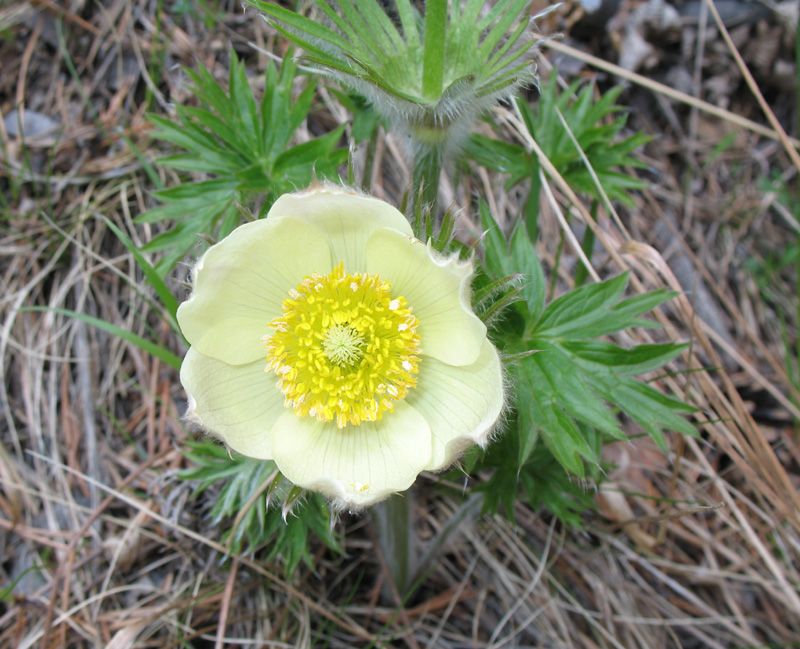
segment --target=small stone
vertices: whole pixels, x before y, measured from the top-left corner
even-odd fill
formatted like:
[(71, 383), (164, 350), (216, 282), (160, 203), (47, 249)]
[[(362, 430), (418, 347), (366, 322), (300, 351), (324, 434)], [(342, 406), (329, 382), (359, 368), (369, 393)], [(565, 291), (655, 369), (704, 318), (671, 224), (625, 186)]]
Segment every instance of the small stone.
[(61, 126), (60, 123), (45, 115), (34, 111), (28, 110), (22, 111), (21, 120), (19, 110), (13, 109), (4, 117), (4, 128), (10, 137), (19, 137), (20, 133), (20, 124), (22, 127), (22, 138), (31, 138), (51, 134)]

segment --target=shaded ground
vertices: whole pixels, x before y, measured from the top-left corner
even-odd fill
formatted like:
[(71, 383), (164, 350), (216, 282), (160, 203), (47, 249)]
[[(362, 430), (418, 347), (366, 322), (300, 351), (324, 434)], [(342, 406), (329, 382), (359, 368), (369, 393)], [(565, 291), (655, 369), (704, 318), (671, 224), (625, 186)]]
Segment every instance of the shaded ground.
[[(174, 477), (187, 462), (178, 449), (188, 435), (180, 419), (185, 399), (174, 370), (116, 337), (55, 311), (18, 310), (30, 306), (72, 309), (116, 324), (182, 353), (129, 252), (109, 229), (106, 218), (141, 246), (159, 232), (132, 220), (153, 204), (154, 172), (166, 187), (178, 183), (172, 173), (148, 164), (165, 150), (150, 138), (144, 111), (169, 114), (171, 105), (192, 101), (180, 66), (194, 68), (198, 61), (224, 80), (231, 46), (245, 60), (257, 88), (268, 58), (249, 44), (280, 55), (285, 47), (270, 27), (234, 2), (119, 0), (102, 3), (29, 1), (0, 8), (0, 137), (0, 191), (0, 342), (3, 389), (0, 399), (0, 647), (222, 647), (713, 647), (800, 645), (800, 505), (794, 367), (797, 319), (797, 223), (793, 214), (797, 167), (760, 109), (719, 31), (695, 27), (715, 20), (689, 2), (672, 13), (660, 3), (617, 5), (606, 23), (582, 17), (579, 4), (568, 5), (539, 28), (573, 36), (566, 44), (628, 67), (628, 72), (591, 64), (568, 66), (568, 76), (596, 77), (604, 87), (624, 76), (634, 125), (655, 137), (641, 153), (650, 190), (637, 195), (637, 209), (620, 212), (622, 230), (608, 214), (601, 215), (596, 266), (610, 272), (632, 269), (634, 291), (664, 286), (686, 290), (658, 315), (666, 333), (636, 332), (638, 342), (652, 335), (694, 343), (674, 369), (716, 368), (664, 377), (661, 384), (700, 407), (701, 439), (671, 439), (669, 458), (645, 442), (609, 447), (608, 457), (616, 466), (597, 497), (599, 513), (586, 513), (584, 531), (567, 531), (545, 514), (518, 507), (516, 529), (500, 518), (479, 518), (457, 535), (415, 599), (400, 609), (379, 599), (385, 575), (366, 517), (341, 520), (345, 558), (316, 547), (315, 570), (302, 565), (288, 581), (279, 560), (268, 564), (245, 555), (223, 562), (220, 532), (205, 517), (209, 500), (192, 500), (193, 486)], [(743, 20), (744, 3), (730, 21), (731, 34), (781, 125), (797, 136), (792, 33), (782, 13), (760, 11)], [(480, 192), (509, 224), (519, 212), (519, 193), (502, 191), (502, 180), (478, 171), (443, 196), (465, 208), (463, 225), (469, 230), (473, 192)], [(427, 476), (420, 479), (417, 517), (420, 538), (429, 539), (460, 506)], [(389, 136), (380, 142), (373, 192), (397, 203), (408, 179), (399, 145)], [(550, 269), (565, 231), (548, 203), (541, 214), (541, 257)], [(732, 112), (723, 115), (641, 84), (632, 71)], [(324, 93), (313, 129), (329, 128), (343, 117)], [(566, 51), (557, 43), (542, 50), (540, 73)], [(519, 140), (510, 111), (495, 115), (510, 139)], [(184, 266), (169, 279), (176, 295), (183, 297)], [(565, 269), (576, 258), (567, 244), (560, 261)], [(758, 123), (736, 123), (734, 114)]]

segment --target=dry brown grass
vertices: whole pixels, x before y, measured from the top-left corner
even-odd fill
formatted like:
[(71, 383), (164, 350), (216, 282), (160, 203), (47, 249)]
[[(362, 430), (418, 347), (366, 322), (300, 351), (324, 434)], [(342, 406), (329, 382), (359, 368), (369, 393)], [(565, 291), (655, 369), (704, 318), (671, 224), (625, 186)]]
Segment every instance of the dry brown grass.
[[(796, 340), (796, 287), (792, 278), (773, 275), (775, 299), (767, 303), (744, 266), (796, 236), (757, 181), (769, 168), (795, 174), (789, 150), (764, 136), (774, 129), (754, 110), (759, 132), (742, 130), (721, 157), (710, 157), (718, 139), (684, 140), (668, 129), (646, 151), (657, 186), (641, 197), (640, 209), (622, 213), (623, 231), (607, 213), (599, 220), (596, 265), (610, 272), (631, 268), (636, 292), (667, 285), (687, 292), (658, 313), (668, 338), (694, 342), (675, 369), (697, 369), (664, 377), (660, 383), (699, 407), (702, 439), (672, 439), (668, 458), (646, 441), (609, 446), (606, 458), (617, 465), (597, 496), (599, 514), (587, 514), (584, 532), (566, 531), (548, 517), (519, 505), (514, 528), (502, 518), (479, 518), (457, 534), (414, 600), (401, 609), (383, 604), (380, 595), (385, 573), (372, 545), (368, 519), (344, 519), (340, 524), (347, 553), (341, 558), (318, 548), (315, 572), (303, 566), (287, 581), (280, 566), (241, 555), (224, 560), (224, 548), (188, 485), (174, 476), (186, 463), (178, 448), (188, 435), (180, 419), (184, 397), (175, 372), (128, 343), (56, 312), (26, 311), (23, 307), (69, 308), (106, 320), (182, 352), (128, 252), (108, 229), (104, 216), (141, 244), (153, 239), (154, 228), (133, 225), (132, 219), (152, 204), (150, 181), (138, 158), (119, 136), (121, 131), (151, 160), (157, 153), (143, 118), (148, 87), (154, 111), (188, 99), (178, 65), (193, 66), (197, 58), (222, 78), (230, 43), (257, 69), (265, 63), (246, 43), (281, 52), (269, 27), (231, 2), (199, 3), (220, 7), (221, 21), (208, 28), (198, 17), (156, 19), (156, 0), (83, 1), (28, 0), (0, 8), (0, 110), (23, 108), (55, 118), (63, 129), (21, 142), (1, 125), (4, 207), (0, 213), (0, 339), (2, 390), (0, 397), (0, 648), (103, 647), (574, 647), (579, 648), (800, 646), (800, 454), (797, 443), (798, 397), (785, 372), (783, 335)], [(468, 205), (472, 190), (487, 195), (500, 219), (514, 219), (518, 197), (484, 174), (447, 193), (459, 205)], [(404, 182), (398, 145), (389, 137), (379, 145), (374, 191), (395, 201)], [(426, 539), (451, 517), (459, 504), (430, 490), (433, 480), (421, 479), (418, 531)], [(556, 241), (566, 233), (557, 211), (567, 209), (568, 189), (556, 181), (542, 217), (542, 241)], [(696, 117), (723, 135), (735, 127), (724, 116), (709, 116), (700, 105)], [(696, 166), (688, 172), (675, 166), (676, 152), (690, 147)], [(512, 112), (497, 112), (511, 138), (521, 139)], [(694, 173), (704, 191), (687, 191), (687, 173)], [(171, 279), (176, 294), (183, 295), (181, 270)], [(552, 262), (555, 246), (544, 245), (541, 257)], [(74, 63), (78, 77), (69, 74), (65, 51)], [(567, 240), (565, 265), (576, 260)], [(166, 52), (160, 72), (151, 63)], [(767, 407), (773, 419), (753, 418)]]

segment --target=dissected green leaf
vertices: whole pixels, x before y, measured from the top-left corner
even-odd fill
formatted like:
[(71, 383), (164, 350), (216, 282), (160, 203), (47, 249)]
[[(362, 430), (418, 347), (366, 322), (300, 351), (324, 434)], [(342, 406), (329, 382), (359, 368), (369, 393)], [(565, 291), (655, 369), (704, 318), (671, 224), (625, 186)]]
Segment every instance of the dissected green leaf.
[[(487, 268), (497, 273), (523, 270), (536, 280), (522, 286), (527, 311), (540, 316), (537, 321), (527, 316), (528, 330), (521, 339), (511, 340), (509, 327), (498, 339), (513, 359), (510, 363), (515, 395), (515, 465), (520, 472), (543, 444), (566, 473), (581, 477), (586, 475), (587, 468), (597, 464), (602, 441), (625, 438), (615, 413), (624, 412), (642, 426), (658, 444), (663, 446), (665, 429), (691, 434), (695, 429), (684, 417), (692, 408), (638, 381), (632, 375), (656, 370), (679, 355), (687, 346), (673, 343), (635, 346), (630, 350), (595, 338), (633, 326), (653, 325), (640, 317), (675, 294), (659, 291), (623, 299), (627, 281), (626, 274), (601, 282), (576, 288), (544, 307), (544, 275), (523, 226), (519, 224), (512, 235), (509, 248), (484, 204), (480, 214), (486, 233), (483, 240)], [(478, 306), (514, 276), (510, 275), (494, 280), (481, 280)], [(492, 482), (507, 490), (518, 481), (506, 475), (500, 485), (495, 478)]]
[(617, 421), (586, 379), (580, 369), (564, 351), (552, 346), (533, 355), (520, 359), (513, 367), (516, 389), (516, 408), (521, 413), (520, 420), (526, 429), (521, 431), (520, 461), (524, 462), (529, 455), (536, 440), (540, 437), (548, 446), (553, 454), (567, 470), (579, 476), (584, 475), (583, 460), (593, 463), (598, 461), (595, 451), (582, 436), (577, 426), (577, 421), (599, 429), (614, 439), (623, 437)]
[[(221, 484), (209, 512), (212, 521), (224, 530), (221, 537), (234, 553), (241, 552), (245, 544), (250, 552), (263, 552), (266, 559), (281, 557), (287, 573), (291, 574), (301, 559), (314, 566), (309, 550), (310, 530), (333, 551), (341, 553), (341, 548), (333, 532), (330, 513), (321, 497), (315, 494), (310, 495), (306, 501), (297, 503), (293, 512), (284, 519), (281, 507), (266, 507), (266, 493), (274, 493), (275, 484), (282, 490), (287, 484), (279, 473), (271, 485), (266, 484), (276, 475), (276, 466), (273, 462), (249, 459), (241, 456), (231, 456), (226, 448), (213, 442), (188, 442), (184, 453), (193, 466), (179, 473), (182, 479), (197, 482), (195, 494), (199, 495), (217, 483)], [(253, 499), (253, 495), (260, 490), (265, 491), (261, 497)], [(233, 523), (241, 516), (235, 528)]]
[[(495, 469), (487, 481), (477, 486), (474, 490), (484, 494), (483, 512), (496, 513), (501, 505), (510, 519), (514, 520), (514, 505), (521, 496), (528, 499), (529, 505), (535, 509), (544, 506), (568, 525), (580, 526), (583, 513), (593, 507), (592, 492), (566, 472), (546, 444), (537, 444), (525, 462), (518, 463), (519, 450), (517, 436), (510, 430), (499, 437), (478, 460), (482, 467)], [(597, 474), (593, 471), (589, 471), (593, 479)]]
[[(509, 243), (507, 244), (499, 226), (495, 221), (486, 203), (482, 201), (480, 205), (481, 220), (484, 231), (483, 244), (486, 266), (495, 276), (507, 278), (521, 276), (520, 294), (527, 308), (526, 319), (535, 321), (543, 310), (546, 285), (543, 271), (536, 252), (525, 230), (524, 224), (518, 223), (513, 232)], [(504, 296), (498, 296), (498, 300)]]
[(688, 344), (676, 344), (672, 343), (658, 344), (644, 344), (628, 349), (610, 343), (594, 340), (583, 340), (579, 341), (561, 341), (561, 347), (576, 357), (606, 366), (615, 368), (618, 373), (625, 374), (640, 374), (656, 370), (672, 360), (688, 347)]
[(627, 284), (628, 275), (625, 273), (606, 281), (579, 287), (558, 298), (548, 305), (539, 321), (535, 323), (535, 334), (539, 337), (592, 338), (602, 334), (594, 333), (601, 328), (605, 328), (605, 317), (622, 295)]
[[(643, 182), (621, 171), (625, 167), (643, 167), (643, 163), (632, 156), (632, 152), (646, 143), (650, 139), (641, 133), (621, 138), (626, 121), (624, 115), (610, 121), (606, 119), (624, 109), (616, 103), (623, 87), (614, 88), (595, 100), (593, 86), (589, 83), (580, 90), (580, 80), (560, 93), (555, 73), (550, 78), (541, 82), (539, 100), (532, 104), (520, 98), (516, 103), (529, 133), (558, 172), (575, 191), (600, 199), (600, 192), (581, 155), (584, 154), (604, 191), (610, 199), (633, 205), (629, 191), (646, 187)], [(527, 179), (531, 179), (531, 191), (538, 205), (538, 184), (539, 164), (535, 155), (523, 146), (475, 134), (464, 145), (465, 154), (476, 163), (509, 175), (507, 186), (511, 187)], [(560, 112), (581, 149), (576, 147), (560, 120)]]
[[(509, 357), (515, 395), (517, 450), (515, 467), (523, 467), (539, 446), (544, 444), (566, 472), (581, 477), (586, 475), (586, 468), (599, 462), (599, 450), (604, 440), (625, 438), (615, 414), (624, 412), (636, 421), (660, 444), (664, 443), (663, 431), (672, 429), (686, 434), (695, 429), (683, 416), (693, 409), (636, 380), (633, 375), (656, 370), (679, 355), (687, 345), (671, 344), (641, 345), (626, 349), (596, 338), (634, 326), (653, 326), (652, 322), (640, 317), (675, 294), (661, 290), (628, 298), (623, 297), (627, 284), (627, 273), (598, 283), (578, 287), (544, 306), (545, 279), (533, 245), (527, 237), (523, 223), (518, 223), (507, 245), (486, 204), (481, 203), (481, 214), (486, 268), (497, 279), (478, 277), (476, 311), (485, 319), (519, 296), (523, 298), (527, 332), (515, 339), (515, 327), (505, 326), (496, 338)], [(514, 270), (525, 278), (521, 288), (514, 287)]]
[(634, 326), (653, 327), (654, 323), (638, 318), (677, 294), (663, 290), (654, 291), (618, 302), (624, 291), (627, 283), (627, 272), (603, 282), (581, 286), (560, 297), (547, 306), (538, 322), (533, 325), (531, 335), (536, 338), (580, 340), (600, 337)]
[(524, 223), (520, 221), (516, 226), (511, 236), (510, 247), (510, 265), (523, 275), (522, 293), (528, 312), (528, 319), (533, 322), (537, 321), (542, 313), (544, 308), (546, 285), (544, 274), (538, 255), (525, 229)]
[(634, 419), (659, 445), (662, 449), (667, 450), (663, 434), (664, 430), (674, 430), (681, 433), (693, 436), (697, 434), (694, 426), (683, 416), (695, 412), (695, 408), (663, 394), (654, 388), (639, 381), (632, 377), (616, 373), (603, 366), (589, 366), (584, 362), (586, 375), (594, 390), (605, 400), (616, 405), (627, 415)]
[(220, 238), (240, 223), (238, 205), (246, 207), (257, 202), (262, 206), (258, 216), (264, 215), (277, 196), (309, 184), (313, 176), (338, 178), (338, 169), (346, 160), (347, 148), (337, 148), (344, 126), (340, 126), (324, 136), (291, 146), (295, 132), (305, 121), (311, 108), (314, 94), (313, 80), (297, 97), (295, 90), (296, 66), (289, 51), (278, 71), (273, 62), (266, 67), (264, 96), (260, 102), (256, 101), (243, 63), (232, 52), (227, 88), (223, 88), (204, 67), (186, 73), (193, 83), (192, 91), (203, 104), (198, 107), (176, 106), (176, 120), (153, 114), (149, 119), (157, 126), (154, 137), (181, 147), (183, 152), (165, 156), (159, 163), (179, 170), (205, 174), (209, 177), (152, 194), (163, 204), (139, 216), (138, 222), (173, 221), (172, 229), (158, 237), (147, 246), (148, 251), (168, 250), (156, 268), (162, 275), (197, 245), (200, 237)]
[(486, 266), (492, 275), (499, 277), (515, 274), (516, 271), (506, 273), (506, 269), (510, 267), (510, 262), (508, 258), (508, 247), (501, 229), (494, 219), (487, 203), (481, 199), (480, 206), (481, 225), (484, 231), (481, 241)]
[(331, 154), (342, 135), (346, 126), (342, 125), (329, 133), (313, 140), (295, 146), (279, 155), (273, 163), (273, 173), (277, 175), (287, 174), (289, 170), (299, 167), (311, 167), (318, 161)]

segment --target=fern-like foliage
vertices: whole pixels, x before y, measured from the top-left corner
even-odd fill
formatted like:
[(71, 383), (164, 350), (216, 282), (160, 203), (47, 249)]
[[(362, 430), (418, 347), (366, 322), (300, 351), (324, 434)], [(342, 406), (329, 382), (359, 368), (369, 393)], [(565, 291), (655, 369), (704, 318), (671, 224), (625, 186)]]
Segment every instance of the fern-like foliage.
[[(576, 82), (563, 92), (559, 92), (555, 74), (540, 85), (540, 94), (534, 105), (519, 97), (515, 100), (528, 134), (535, 140), (545, 155), (573, 190), (599, 201), (600, 192), (584, 160), (588, 160), (603, 190), (610, 199), (633, 205), (629, 190), (645, 188), (645, 183), (624, 172), (625, 167), (640, 168), (644, 165), (631, 154), (651, 138), (642, 134), (621, 137), (627, 118), (617, 100), (623, 87), (613, 88), (594, 101), (595, 87), (590, 84), (580, 88), (580, 82)], [(530, 234), (535, 239), (540, 193), (539, 163), (537, 155), (521, 145), (474, 134), (464, 145), (464, 153), (474, 161), (488, 168), (508, 174), (507, 188), (529, 179), (531, 189), (526, 205), (525, 223)], [(560, 113), (569, 130), (564, 127)]]
[[(576, 288), (546, 305), (544, 275), (534, 247), (520, 221), (507, 243), (484, 203), (481, 212), (486, 235), (483, 242), (485, 261), (476, 295), (487, 295), (490, 302), (503, 304), (502, 326), (495, 328), (493, 339), (505, 355), (514, 390), (514, 408), (503, 436), (476, 463), (476, 468), (495, 469), (484, 489), (487, 508), (494, 510), (502, 503), (510, 515), (521, 484), (533, 506), (543, 504), (568, 522), (577, 522), (576, 514), (588, 504), (573, 479), (597, 479), (602, 445), (610, 441), (628, 439), (617, 415), (626, 414), (666, 452), (665, 431), (696, 435), (695, 427), (684, 417), (696, 409), (663, 393), (636, 376), (657, 370), (680, 354), (687, 346), (679, 343), (643, 344), (627, 349), (600, 338), (634, 327), (654, 327), (654, 322), (641, 317), (676, 294), (662, 290), (626, 298), (627, 274)], [(522, 283), (509, 281), (514, 271), (523, 275)], [(483, 313), (497, 311), (490, 306)]]
[(257, 102), (247, 78), (244, 66), (232, 52), (227, 91), (222, 87), (204, 67), (186, 72), (193, 84), (192, 91), (199, 101), (199, 107), (177, 106), (175, 119), (151, 114), (148, 119), (157, 127), (154, 137), (178, 146), (182, 151), (159, 159), (161, 165), (201, 175), (198, 179), (153, 194), (163, 204), (140, 216), (138, 222), (171, 221), (175, 226), (145, 246), (146, 251), (164, 251), (157, 269), (163, 274), (188, 253), (198, 240), (197, 235), (222, 239), (243, 220), (239, 208), (248, 206), (257, 199), (261, 202), (256, 214), (262, 217), (279, 195), (309, 185), (313, 175), (334, 178), (347, 157), (346, 148), (337, 148), (344, 130), (344, 124), (323, 136), (292, 146), (292, 139), (309, 114), (315, 94), (315, 81), (310, 81), (298, 97), (294, 91), (297, 68), (289, 53), (278, 71), (272, 62), (266, 70), (264, 96)]
[[(220, 538), (233, 554), (245, 549), (265, 559), (281, 558), (288, 574), (292, 573), (301, 559), (313, 567), (309, 544), (314, 535), (335, 553), (342, 550), (335, 536), (330, 511), (322, 497), (312, 493), (301, 494), (301, 490), (284, 482), (274, 462), (257, 460), (230, 455), (224, 447), (212, 442), (188, 442), (185, 454), (194, 466), (181, 472), (181, 479), (196, 481), (195, 495), (198, 496), (216, 484), (221, 482), (209, 512), (213, 525), (225, 529)], [(281, 506), (268, 506), (272, 498)]]

